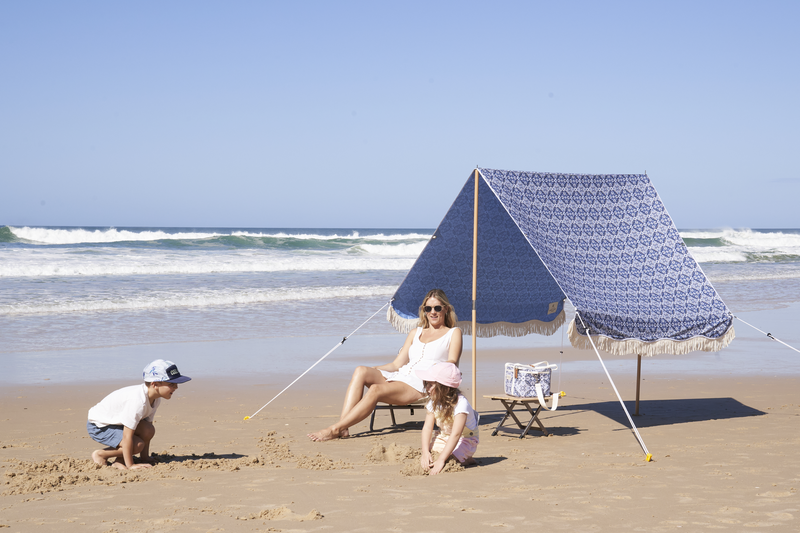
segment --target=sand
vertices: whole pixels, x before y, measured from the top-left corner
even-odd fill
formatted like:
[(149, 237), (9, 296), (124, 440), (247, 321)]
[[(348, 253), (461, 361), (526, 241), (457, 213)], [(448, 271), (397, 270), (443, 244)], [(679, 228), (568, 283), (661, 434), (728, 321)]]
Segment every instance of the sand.
[[(160, 462), (152, 469), (124, 472), (91, 463), (90, 452), (97, 447), (85, 433), (86, 410), (114, 388), (136, 382), (5, 386), (0, 393), (0, 528), (4, 531), (364, 531), (509, 531), (513, 530), (582, 531), (796, 531), (800, 530), (800, 458), (800, 377), (792, 375), (647, 375), (642, 383), (641, 415), (633, 418), (654, 460), (648, 463), (599, 365), (597, 371), (572, 374), (561, 383), (566, 393), (557, 411), (540, 415), (551, 436), (535, 431), (522, 440), (514, 424), (491, 436), (503, 412), (500, 405), (480, 397), (477, 408), (482, 413), (477, 465), (465, 468), (453, 463), (439, 476), (424, 476), (418, 466), (420, 431), (424, 413), (397, 412), (398, 426), (392, 427), (387, 411), (377, 413), (375, 433), (368, 432), (368, 420), (354, 427), (352, 438), (323, 443), (310, 442), (305, 434), (328, 425), (337, 417), (346, 381), (326, 378), (324, 371), (311, 374), (253, 419), (242, 421), (280, 390), (256, 376), (194, 380), (181, 386), (172, 400), (163, 402), (155, 421), (157, 433), (151, 448)], [(480, 394), (501, 393), (500, 363), (518, 354), (483, 354), (498, 365), (497, 376), (481, 376)], [(626, 400), (634, 398), (634, 381), (627, 374), (616, 382)]]

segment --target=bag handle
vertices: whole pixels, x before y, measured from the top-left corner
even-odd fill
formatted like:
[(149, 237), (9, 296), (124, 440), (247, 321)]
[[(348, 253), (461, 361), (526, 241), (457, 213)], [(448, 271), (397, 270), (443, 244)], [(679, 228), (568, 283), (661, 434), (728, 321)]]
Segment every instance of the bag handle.
[(543, 361), (536, 363), (528, 365), (526, 365), (536, 370), (542, 370), (547, 369), (556, 370), (558, 369), (558, 365), (554, 364), (549, 364), (549, 362), (547, 361)]
[(537, 382), (535, 385), (537, 395), (537, 399), (540, 405), (546, 410), (551, 411), (555, 411), (557, 410), (559, 394), (552, 395), (552, 407), (548, 408), (544, 399), (543, 392), (541, 384)]

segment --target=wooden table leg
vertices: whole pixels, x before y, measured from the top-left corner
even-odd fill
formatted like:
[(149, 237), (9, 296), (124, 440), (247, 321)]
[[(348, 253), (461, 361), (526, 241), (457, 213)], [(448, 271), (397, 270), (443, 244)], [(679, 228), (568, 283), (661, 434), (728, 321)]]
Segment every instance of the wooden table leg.
[(535, 412), (531, 410), (528, 404), (525, 404), (532, 416), (531, 422), (528, 424), (528, 428), (530, 428), (533, 421), (535, 421), (545, 436), (549, 436), (550, 434), (543, 425), (538, 417), (543, 407), (539, 404)]
[(504, 400), (500, 400), (506, 409), (506, 413), (505, 415), (497, 426), (492, 433), (491, 436), (495, 436), (508, 418), (509, 415), (514, 416), (512, 410), (513, 406), (516, 402), (512, 402), (511, 408)]
[[(519, 438), (524, 438), (532, 427), (534, 422), (537, 424), (538, 428), (545, 436), (549, 436), (550, 434), (539, 419), (539, 415), (542, 409), (542, 405), (537, 403), (537, 408), (535, 411), (530, 407), (530, 403), (535, 400), (521, 402), (516, 400), (508, 401), (504, 399), (497, 398), (506, 409), (506, 413), (491, 434), (491, 436), (495, 436), (508, 419), (510, 417), (514, 420), (520, 429), (524, 429)], [(531, 417), (527, 425), (523, 425), (514, 412), (514, 408), (518, 403), (524, 406), (529, 413)]]

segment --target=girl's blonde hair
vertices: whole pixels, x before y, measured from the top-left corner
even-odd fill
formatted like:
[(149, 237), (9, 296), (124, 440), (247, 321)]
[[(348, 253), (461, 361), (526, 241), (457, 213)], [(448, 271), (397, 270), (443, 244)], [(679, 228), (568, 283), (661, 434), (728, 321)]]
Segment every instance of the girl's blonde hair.
[(449, 328), (455, 327), (458, 321), (457, 316), (444, 291), (440, 289), (433, 289), (428, 292), (419, 308), (419, 327), (426, 328), (429, 326), (427, 315), (424, 311), (424, 308), (430, 298), (435, 298), (440, 301), (442, 305), (446, 307), (445, 322), (445, 326)]
[(454, 415), (454, 410), (457, 403), (460, 392), (458, 388), (451, 387), (435, 382), (437, 384), (432, 389), (429, 396), (436, 419), (437, 423), (442, 431), (446, 426), (452, 427)]

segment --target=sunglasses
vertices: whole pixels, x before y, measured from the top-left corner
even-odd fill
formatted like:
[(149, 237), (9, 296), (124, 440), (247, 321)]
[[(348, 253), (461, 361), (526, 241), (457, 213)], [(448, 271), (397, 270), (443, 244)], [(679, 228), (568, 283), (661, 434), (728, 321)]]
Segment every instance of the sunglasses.
[(425, 313), (430, 313), (431, 311), (440, 312), (443, 310), (443, 306), (439, 305), (431, 307), (432, 306), (424, 306), (423, 309)]

